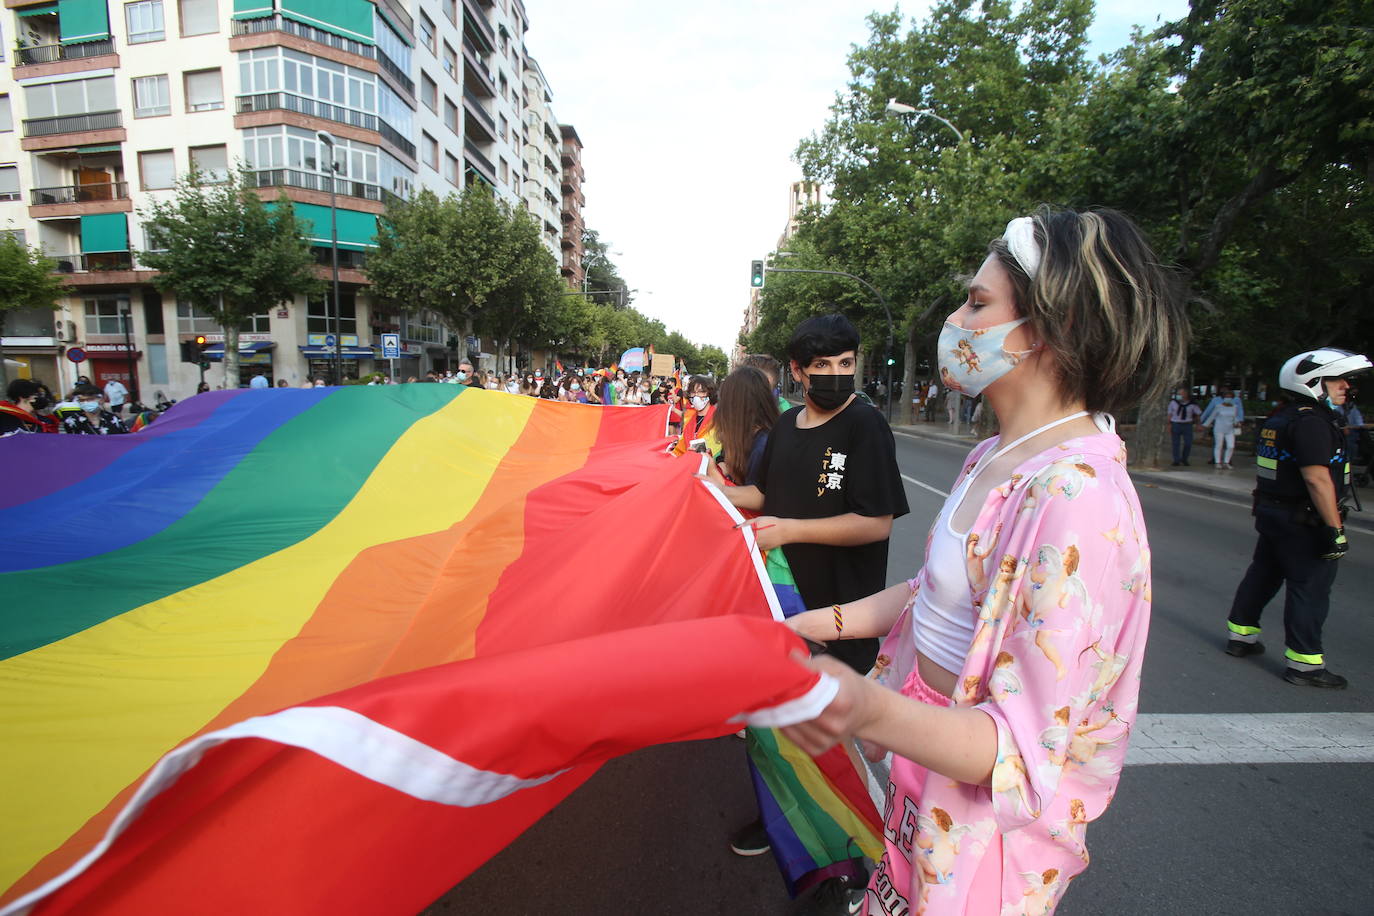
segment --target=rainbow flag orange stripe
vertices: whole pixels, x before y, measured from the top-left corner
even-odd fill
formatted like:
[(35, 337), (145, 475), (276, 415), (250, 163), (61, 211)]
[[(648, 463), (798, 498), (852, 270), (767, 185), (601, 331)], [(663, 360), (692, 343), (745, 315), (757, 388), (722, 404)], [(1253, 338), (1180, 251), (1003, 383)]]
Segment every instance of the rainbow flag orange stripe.
[[(136, 435), (115, 438), (32, 436), (12, 438), (0, 446), (0, 475), (34, 484), (0, 496), (4, 529), (25, 533), (0, 563), (0, 786), (1, 911), (67, 912), (415, 912), (488, 858), (613, 756), (647, 744), (726, 734), (742, 722), (777, 726), (812, 713), (825, 684), (787, 659), (797, 641), (771, 620), (781, 615), (749, 533), (732, 530), (740, 516), (666, 449), (663, 410), (560, 404), (461, 386), (422, 385), (214, 393), (196, 396)], [(711, 573), (680, 576), (677, 545), (683, 536), (719, 539)], [(601, 537), (628, 523), (638, 532), (608, 552)]]

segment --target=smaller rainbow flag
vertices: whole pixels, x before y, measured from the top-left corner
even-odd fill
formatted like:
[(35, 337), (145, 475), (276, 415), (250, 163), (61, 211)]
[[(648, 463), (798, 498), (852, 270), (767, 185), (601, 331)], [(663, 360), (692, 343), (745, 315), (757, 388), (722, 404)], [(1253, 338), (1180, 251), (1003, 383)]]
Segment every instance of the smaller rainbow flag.
[[(868, 877), (862, 858), (879, 859), (883, 852), (882, 823), (859, 767), (863, 765), (841, 743), (814, 759), (775, 729), (750, 727), (746, 733), (751, 776), (761, 816), (772, 851), (790, 895), (797, 896), (824, 879), (846, 876), (862, 883)], [(782, 549), (767, 550), (764, 567), (785, 618), (806, 610)]]

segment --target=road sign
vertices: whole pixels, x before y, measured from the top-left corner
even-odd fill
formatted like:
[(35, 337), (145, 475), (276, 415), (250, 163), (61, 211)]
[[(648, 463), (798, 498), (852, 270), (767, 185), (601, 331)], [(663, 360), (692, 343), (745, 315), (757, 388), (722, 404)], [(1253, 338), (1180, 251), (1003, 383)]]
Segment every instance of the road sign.
[(400, 343), (399, 334), (395, 333), (383, 333), (381, 337), (383, 352), (383, 358), (388, 359), (393, 359), (400, 358)]
[(86, 352), (82, 348), (76, 347), (66, 349), (66, 357), (72, 362), (78, 364), (86, 360), (87, 356)]
[(327, 334), (324, 338), (324, 346), (331, 348), (335, 347), (337, 340), (336, 336), (332, 334)]

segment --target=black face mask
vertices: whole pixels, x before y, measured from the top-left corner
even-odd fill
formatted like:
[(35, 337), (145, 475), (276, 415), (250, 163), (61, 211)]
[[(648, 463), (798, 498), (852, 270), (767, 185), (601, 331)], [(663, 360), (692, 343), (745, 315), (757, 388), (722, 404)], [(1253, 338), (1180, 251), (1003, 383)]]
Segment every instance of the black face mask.
[(50, 399), (40, 394), (33, 397), (31, 401), (31, 406), (34, 411), (38, 411), (46, 409), (51, 403)]
[(854, 375), (807, 375), (810, 385), (805, 395), (822, 411), (834, 410), (842, 406), (855, 390)]

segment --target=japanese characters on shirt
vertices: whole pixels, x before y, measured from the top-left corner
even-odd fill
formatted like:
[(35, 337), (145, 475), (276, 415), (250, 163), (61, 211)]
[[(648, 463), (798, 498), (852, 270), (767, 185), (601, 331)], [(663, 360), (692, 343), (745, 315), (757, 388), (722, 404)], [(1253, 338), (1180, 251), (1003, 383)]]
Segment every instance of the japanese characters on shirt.
[(834, 451), (831, 447), (827, 447), (821, 461), (821, 468), (817, 480), (817, 497), (823, 496), (826, 490), (843, 490), (847, 458), (846, 453)]

